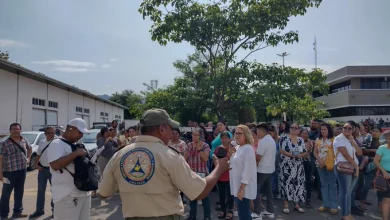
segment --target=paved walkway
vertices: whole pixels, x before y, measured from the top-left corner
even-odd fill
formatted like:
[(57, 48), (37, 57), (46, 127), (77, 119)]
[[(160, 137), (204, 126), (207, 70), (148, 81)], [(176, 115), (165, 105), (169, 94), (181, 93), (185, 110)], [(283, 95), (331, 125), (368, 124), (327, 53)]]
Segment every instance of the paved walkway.
[[(117, 195), (105, 200), (98, 198), (92, 199), (91, 219), (96, 220), (114, 220), (123, 219), (122, 214), (122, 210), (120, 198)], [(291, 213), (288, 215), (283, 214), (282, 211), (283, 204), (281, 200), (275, 200), (275, 219), (280, 220), (289, 219), (293, 220), (304, 219), (312, 220), (327, 219), (340, 219), (340, 215), (332, 216), (329, 214), (325, 214), (319, 213), (315, 210), (320, 206), (320, 201), (315, 199), (313, 202), (313, 208), (307, 209), (305, 214), (292, 211), (292, 203), (291, 206)], [(32, 214), (35, 210), (36, 204), (37, 182), (37, 170), (32, 172), (28, 172), (26, 180), (24, 197), (23, 201), (24, 207), (24, 212), (27, 214)], [(355, 219), (367, 219), (365, 220), (382, 219), (377, 211), (376, 197), (374, 192), (370, 192), (369, 196), (369, 200), (375, 203), (371, 206), (368, 206), (369, 209), (365, 217), (355, 217)], [(51, 212), (50, 207), (50, 197), (51, 199), (50, 187), (48, 186), (46, 197), (45, 216), (38, 219), (50, 219)], [(218, 197), (216, 192), (211, 193), (212, 219), (218, 219), (217, 216), (218, 213), (214, 211), (216, 206), (217, 198)], [(198, 206), (197, 219), (203, 219), (203, 211), (202, 206)], [(13, 198), (11, 198), (11, 211), (13, 207)], [(316, 192), (314, 192), (312, 196), (316, 199)], [(188, 212), (188, 207), (186, 207), (186, 211)], [(2, 187), (0, 183), (0, 191)], [(266, 220), (266, 217), (262, 218)]]

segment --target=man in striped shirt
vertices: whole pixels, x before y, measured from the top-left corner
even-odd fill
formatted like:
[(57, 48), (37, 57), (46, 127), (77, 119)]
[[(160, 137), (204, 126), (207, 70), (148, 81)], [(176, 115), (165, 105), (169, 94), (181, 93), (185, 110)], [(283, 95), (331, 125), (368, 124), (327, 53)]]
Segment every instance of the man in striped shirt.
[[(1, 218), (7, 218), (9, 213), (9, 203), (12, 190), (14, 190), (14, 200), (15, 198), (13, 213), (12, 218), (24, 218), (28, 215), (22, 214), (23, 206), (22, 202), (23, 198), (24, 191), (24, 187), (26, 176), (27, 164), (29, 164), (30, 156), (31, 158), (32, 149), (29, 143), (26, 139), (21, 136), (21, 125), (17, 123), (10, 124), (10, 137), (6, 140), (0, 144), (0, 181), (4, 182), (2, 190), (0, 211), (1, 213)], [(8, 184), (5, 180), (5, 177), (9, 181)]]

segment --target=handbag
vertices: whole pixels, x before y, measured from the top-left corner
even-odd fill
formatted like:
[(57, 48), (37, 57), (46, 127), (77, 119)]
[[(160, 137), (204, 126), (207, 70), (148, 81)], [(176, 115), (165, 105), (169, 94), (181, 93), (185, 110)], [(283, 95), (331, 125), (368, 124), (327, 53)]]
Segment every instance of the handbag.
[(385, 179), (381, 171), (378, 169), (376, 173), (376, 175), (372, 183), (373, 188), (377, 190), (378, 191), (387, 191), (389, 187), (389, 183), (388, 180)]
[[(350, 163), (346, 161), (342, 161), (344, 162), (338, 162), (337, 165), (337, 171), (341, 173), (353, 175), (355, 172), (355, 167)], [(337, 157), (339, 153), (339, 151), (337, 150), (335, 158), (337, 158)], [(355, 157), (355, 152), (353, 152), (353, 161)]]

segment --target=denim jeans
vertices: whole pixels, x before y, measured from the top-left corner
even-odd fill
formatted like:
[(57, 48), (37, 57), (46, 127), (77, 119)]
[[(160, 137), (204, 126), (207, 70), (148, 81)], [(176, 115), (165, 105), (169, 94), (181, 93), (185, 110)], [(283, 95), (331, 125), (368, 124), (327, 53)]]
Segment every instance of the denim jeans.
[(318, 168), (317, 167), (320, 178), (321, 184), (322, 202), (322, 206), (327, 208), (336, 209), (338, 208), (337, 199), (337, 192), (336, 177), (334, 171), (329, 171), (326, 169), (322, 169)]
[(14, 206), (13, 213), (22, 213), (23, 208), (23, 204), (22, 203), (24, 191), (24, 187), (26, 176), (26, 170), (18, 170), (20, 171), (4, 172), (3, 173), (3, 177), (7, 178), (10, 182), (10, 184), (3, 184), (0, 207), (1, 217), (4, 218), (8, 217), (9, 211), (9, 207), (10, 197), (13, 189), (14, 191)]
[(305, 171), (306, 187), (306, 203), (310, 203), (311, 197), (312, 184), (311, 179), (312, 179), (311, 177), (312, 169), (310, 161), (304, 161), (303, 163)]
[(360, 200), (361, 195), (362, 193), (364, 182), (364, 173), (360, 171), (359, 173), (359, 177), (357, 177), (356, 184), (354, 186), (351, 196), (351, 206), (353, 207), (357, 207), (356, 204), (356, 200)]
[(243, 198), (243, 200), (239, 200), (236, 196), (235, 200), (237, 207), (238, 214), (239, 220), (250, 220), (252, 219), (250, 209), (250, 200), (246, 198)]
[(337, 171), (337, 166), (335, 166), (334, 171), (335, 174), (338, 181), (339, 187), (339, 201), (340, 205), (341, 213), (342, 216), (346, 216), (351, 215), (351, 196), (353, 192), (354, 187), (358, 178), (354, 175), (341, 173)]
[[(208, 196), (202, 200), (202, 204), (204, 213), (204, 218), (208, 218), (211, 219), (211, 208), (210, 203), (209, 196)], [(197, 200), (192, 200), (194, 201), (190, 201), (190, 217), (194, 219), (196, 219), (197, 209), (198, 203), (197, 205)]]
[[(36, 212), (40, 213), (44, 213), (45, 198), (45, 194), (47, 185), (47, 182), (48, 180), (51, 186), (51, 176), (50, 169), (48, 168), (43, 168), (43, 170), (38, 172), (38, 188), (36, 206)], [(54, 205), (52, 199), (51, 202), (52, 212)]]

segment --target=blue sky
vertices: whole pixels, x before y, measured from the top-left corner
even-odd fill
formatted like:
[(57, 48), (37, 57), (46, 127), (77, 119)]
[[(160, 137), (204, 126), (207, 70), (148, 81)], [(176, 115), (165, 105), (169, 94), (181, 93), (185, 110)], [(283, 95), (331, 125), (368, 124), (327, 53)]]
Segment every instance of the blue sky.
[[(141, 1), (130, 0), (104, 1), (83, 0), (51, 1), (47, 0), (35, 1), (5, 0), (0, 2), (0, 49), (10, 51), (11, 61), (64, 82), (89, 91), (95, 94), (109, 94), (126, 89), (131, 89), (137, 92), (145, 90), (143, 83), (155, 79), (159, 81), (159, 87), (172, 84), (174, 78), (181, 75), (172, 65), (175, 60), (182, 59), (195, 51), (188, 43), (175, 44), (171, 43), (164, 47), (151, 40), (149, 30), (151, 23), (147, 20), (143, 20), (137, 10)], [(347, 65), (390, 65), (390, 43), (388, 39), (390, 32), (389, 0), (324, 0), (319, 8), (309, 9), (305, 16), (292, 18), (286, 30), (299, 30), (301, 40), (296, 44), (265, 49), (250, 56), (249, 60), (255, 59), (259, 62), (265, 63), (282, 62), (281, 58), (275, 54), (285, 52), (291, 53), (285, 60), (286, 65), (310, 69), (314, 67), (313, 40), (316, 35), (318, 44), (318, 66), (328, 71), (332, 71)]]

